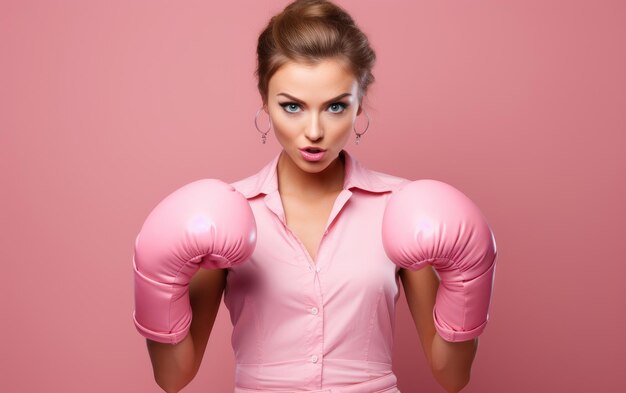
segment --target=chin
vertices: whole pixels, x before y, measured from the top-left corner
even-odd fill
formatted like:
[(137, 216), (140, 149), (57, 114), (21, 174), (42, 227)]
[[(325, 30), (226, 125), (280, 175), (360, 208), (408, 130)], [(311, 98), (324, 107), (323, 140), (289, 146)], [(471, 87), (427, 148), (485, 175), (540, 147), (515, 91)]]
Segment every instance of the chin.
[(329, 165), (327, 165), (323, 167), (322, 166), (318, 166), (314, 168), (306, 168), (302, 170), (309, 173), (320, 173), (328, 169)]
[(301, 157), (296, 164), (302, 171), (310, 173), (318, 173), (322, 172), (328, 168), (330, 163), (325, 159), (321, 162), (314, 163), (305, 161)]

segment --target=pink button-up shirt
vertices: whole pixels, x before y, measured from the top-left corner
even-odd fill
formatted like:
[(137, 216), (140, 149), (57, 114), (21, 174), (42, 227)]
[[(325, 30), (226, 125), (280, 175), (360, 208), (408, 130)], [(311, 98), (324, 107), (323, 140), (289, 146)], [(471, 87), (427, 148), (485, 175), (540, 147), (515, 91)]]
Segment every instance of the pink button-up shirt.
[(409, 180), (366, 169), (347, 152), (342, 150), (345, 161), (344, 187), (334, 202), (317, 254), (317, 260), (313, 262), (304, 245), (287, 226), (277, 182), (277, 165), (280, 153), (255, 175), (232, 183), (249, 201), (257, 223), (257, 242), (255, 250), (248, 260), (228, 269), (224, 300), (233, 324), (232, 343), (236, 359), (235, 392), (283, 392), (306, 391), (354, 393), (397, 392), (396, 377), (392, 370), (392, 353), (396, 303), (399, 295), (399, 268), (384, 253), (381, 234), (383, 212), (389, 196)]

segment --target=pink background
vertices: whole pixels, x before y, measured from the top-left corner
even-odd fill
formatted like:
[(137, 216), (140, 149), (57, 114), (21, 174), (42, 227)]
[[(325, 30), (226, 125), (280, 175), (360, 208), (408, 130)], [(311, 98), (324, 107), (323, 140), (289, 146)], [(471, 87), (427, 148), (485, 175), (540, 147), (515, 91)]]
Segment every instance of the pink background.
[[(287, 1), (5, 1), (0, 2), (0, 151), (2, 174), (0, 254), (3, 269), (0, 374), (0, 391), (157, 392), (144, 339), (134, 329), (131, 258), (134, 238), (147, 214), (164, 196), (185, 183), (208, 176), (233, 181), (256, 172), (280, 150), (272, 134), (264, 146), (252, 122), (260, 101), (254, 76), (256, 38), (270, 16), (282, 9)], [(475, 200), (489, 219), (497, 239), (499, 256), (489, 324), (481, 338), (471, 382), (463, 392), (590, 392), (626, 391), (624, 375), (625, 270), (621, 247), (624, 239), (626, 174), (626, 5), (620, 1), (381, 1), (339, 0), (370, 38), (379, 60), (374, 70), (376, 80), (365, 102), (373, 123), (359, 146), (346, 146), (368, 168), (410, 178), (434, 178), (451, 183)], [(429, 373), (403, 293), (399, 302), (394, 365), (402, 392), (444, 392)], [(184, 392), (231, 392), (234, 375), (228, 312), (222, 305), (200, 373)]]

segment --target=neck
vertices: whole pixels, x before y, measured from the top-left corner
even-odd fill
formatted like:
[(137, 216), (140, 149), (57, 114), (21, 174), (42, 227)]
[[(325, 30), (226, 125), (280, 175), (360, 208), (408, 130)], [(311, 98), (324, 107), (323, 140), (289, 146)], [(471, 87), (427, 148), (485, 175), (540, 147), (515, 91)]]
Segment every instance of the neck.
[(311, 173), (301, 170), (290, 158), (284, 151), (282, 151), (277, 166), (278, 186), (279, 192), (283, 195), (290, 195), (308, 199), (316, 199), (327, 195), (341, 191), (343, 187), (345, 171), (345, 158), (342, 153), (326, 168), (322, 171), (317, 173)]

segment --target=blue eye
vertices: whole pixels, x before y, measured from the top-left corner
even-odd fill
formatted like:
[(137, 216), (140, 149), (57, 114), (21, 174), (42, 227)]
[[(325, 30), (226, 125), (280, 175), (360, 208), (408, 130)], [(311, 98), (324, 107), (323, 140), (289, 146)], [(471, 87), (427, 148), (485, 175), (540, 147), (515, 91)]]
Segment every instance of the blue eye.
[[(287, 113), (294, 114), (299, 112), (295, 110), (300, 108), (299, 104), (293, 102), (279, 103), (279, 104)], [(329, 108), (333, 108), (330, 113), (338, 114), (343, 113), (349, 105), (341, 102), (337, 102), (329, 105)]]
[(331, 113), (342, 113), (346, 109), (348, 105), (340, 102), (338, 102), (330, 105), (330, 107), (334, 107), (339, 106), (341, 110), (337, 112), (334, 112), (334, 111)]
[(285, 108), (296, 109), (301, 108), (297, 105), (299, 104), (295, 104), (291, 102), (286, 104), (285, 104), (284, 103), (283, 108), (288, 111), (286, 112), (292, 113), (296, 113), (295, 111), (291, 111)]
[(282, 103), (284, 104), (280, 104), (286, 112), (291, 113), (298, 113), (293, 111), (287, 110), (288, 107), (293, 109), (295, 106), (295, 108), (299, 108), (298, 104), (294, 103)]

